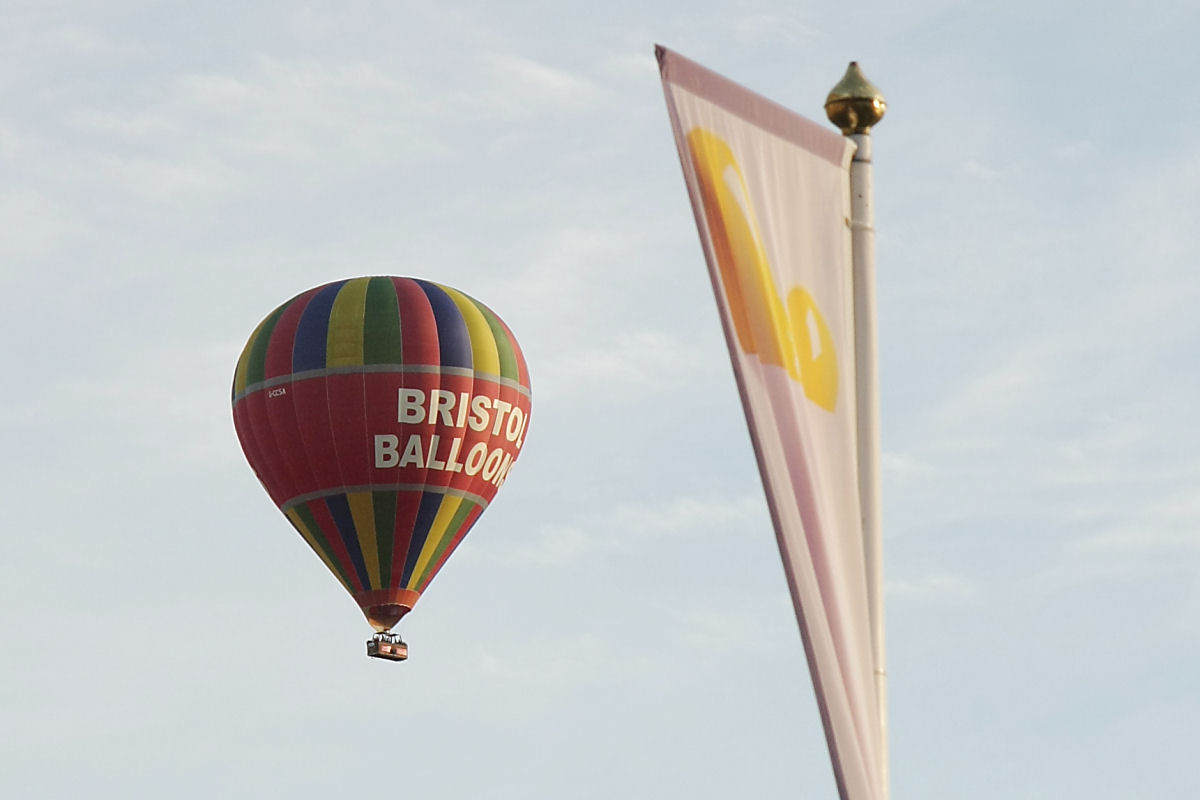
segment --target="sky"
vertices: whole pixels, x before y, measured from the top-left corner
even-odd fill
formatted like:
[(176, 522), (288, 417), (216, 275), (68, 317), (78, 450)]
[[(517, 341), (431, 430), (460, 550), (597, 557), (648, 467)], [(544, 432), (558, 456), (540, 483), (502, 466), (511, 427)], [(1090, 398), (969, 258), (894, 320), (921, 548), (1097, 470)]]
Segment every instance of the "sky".
[[(652, 46), (659, 42), (820, 122), (825, 95), (855, 58), (890, 103), (874, 137), (892, 798), (1182, 798), (1200, 793), (1192, 746), (1200, 736), (1200, 437), (1196, 425), (1200, 232), (1200, 105), (1194, 102), (1200, 5), (1180, 3), (744, 2), (59, 2), (6, 1), (0, 12), (0, 271), (9, 359), (0, 419), (7, 548), (0, 565), (0, 795), (27, 798), (339, 796), (377, 786), (435, 798), (835, 798), (836, 791), (797, 630), (667, 119)], [(234, 363), (255, 324), (286, 298), (333, 279), (378, 273), (422, 277), (462, 289), (500, 313), (522, 344), (533, 378), (533, 408), (523, 456), (492, 506), (401, 626), (412, 656), (404, 665), (364, 658), (368, 628), (355, 605), (268, 500), (240, 453), (228, 406)]]

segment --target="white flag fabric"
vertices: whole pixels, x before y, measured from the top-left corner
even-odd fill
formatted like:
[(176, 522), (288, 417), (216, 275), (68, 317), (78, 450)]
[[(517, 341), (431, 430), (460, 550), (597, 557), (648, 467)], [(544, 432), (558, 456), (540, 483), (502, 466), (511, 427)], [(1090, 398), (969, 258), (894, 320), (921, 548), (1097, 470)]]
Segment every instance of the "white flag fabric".
[(876, 695), (857, 475), (853, 304), (851, 262), (849, 165), (854, 143), (660, 46), (657, 52), (670, 117), (804, 644), (842, 800), (885, 800), (880, 703)]

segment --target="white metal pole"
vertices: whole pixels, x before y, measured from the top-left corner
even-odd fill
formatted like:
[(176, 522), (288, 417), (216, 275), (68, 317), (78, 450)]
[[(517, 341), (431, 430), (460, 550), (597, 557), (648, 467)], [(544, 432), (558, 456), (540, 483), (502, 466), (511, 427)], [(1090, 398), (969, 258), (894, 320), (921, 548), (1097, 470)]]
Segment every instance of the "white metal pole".
[(879, 395), (878, 388), (873, 189), (870, 133), (850, 134), (857, 147), (850, 168), (852, 257), (855, 342), (858, 476), (874, 666), (874, 682), (879, 709), (881, 766), (884, 797), (888, 794), (888, 746), (881, 504)]
[(851, 62), (842, 80), (830, 92), (825, 105), (828, 118), (857, 144), (850, 168), (852, 268), (856, 379), (858, 484), (860, 504), (875, 693), (877, 702), (881, 792), (883, 800), (889, 795), (888, 741), (880, 473), (880, 437), (875, 286), (873, 183), (870, 130), (887, 112), (884, 96), (865, 78), (856, 62)]

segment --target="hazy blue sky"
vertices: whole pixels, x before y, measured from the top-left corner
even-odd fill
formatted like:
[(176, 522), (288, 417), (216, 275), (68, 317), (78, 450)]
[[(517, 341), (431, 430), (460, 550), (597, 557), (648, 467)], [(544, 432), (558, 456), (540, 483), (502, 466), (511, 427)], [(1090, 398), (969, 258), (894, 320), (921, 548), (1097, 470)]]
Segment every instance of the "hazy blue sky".
[[(0, 562), (0, 795), (8, 797), (342, 797), (383, 782), (408, 796), (449, 800), (834, 798), (835, 790), (799, 640), (669, 129), (652, 48), (657, 41), (813, 118), (852, 58), (890, 100), (875, 137), (893, 798), (901, 800), (1200, 796), (1193, 746), (1200, 737), (1200, 435), (1198, 427), (1200, 136), (1198, 3), (753, 2), (0, 2), (0, 274), (9, 357), (0, 425), (8, 548)], [(495, 503), (402, 627), (414, 657), (402, 666), (364, 658), (368, 630), (357, 608), (271, 504), (244, 462), (232, 428), (228, 394), (237, 355), (254, 325), (282, 300), (329, 279), (366, 274), (414, 275), (461, 288), (500, 312), (523, 344), (535, 385), (532, 419), (522, 458)]]

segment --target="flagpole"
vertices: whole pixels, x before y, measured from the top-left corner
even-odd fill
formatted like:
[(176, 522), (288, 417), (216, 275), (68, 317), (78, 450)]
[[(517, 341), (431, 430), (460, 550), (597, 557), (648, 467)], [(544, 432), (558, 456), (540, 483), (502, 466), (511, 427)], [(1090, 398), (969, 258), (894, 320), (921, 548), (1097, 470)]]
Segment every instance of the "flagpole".
[(867, 81), (856, 62), (851, 62), (843, 78), (829, 93), (825, 106), (828, 118), (857, 146), (850, 167), (852, 268), (855, 344), (858, 471), (876, 695), (878, 706), (882, 789), (885, 800), (889, 794), (883, 564), (880, 495), (880, 440), (875, 283), (873, 183), (870, 129), (885, 115), (886, 102), (879, 90)]

